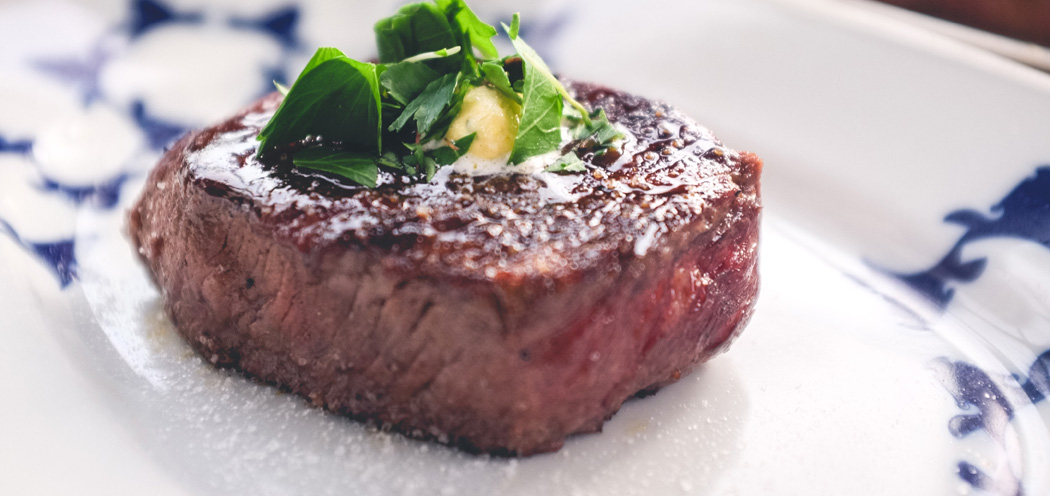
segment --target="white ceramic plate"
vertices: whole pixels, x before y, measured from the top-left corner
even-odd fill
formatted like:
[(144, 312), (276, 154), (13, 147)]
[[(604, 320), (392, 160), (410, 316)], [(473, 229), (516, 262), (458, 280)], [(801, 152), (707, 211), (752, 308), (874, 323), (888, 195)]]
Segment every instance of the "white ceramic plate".
[(710, 127), (733, 148), (755, 151), (766, 159), (761, 300), (751, 325), (731, 350), (652, 398), (631, 401), (596, 435), (573, 437), (559, 453), (514, 460), (478, 457), (372, 430), (307, 407), (302, 401), (205, 365), (179, 339), (160, 310), (159, 298), (122, 234), (123, 215), (164, 143), (188, 127), (204, 125), (240, 107), (301, 66), (315, 45), (334, 45), (363, 58), (372, 54), (371, 23), (394, 9), (385, 2), (177, 2), (175, 1), (0, 4), (0, 361), (4, 409), (0, 407), (0, 494), (737, 494), (956, 494), (1029, 495), (1050, 493), (1050, 401), (1050, 209), (1050, 147), (1050, 76), (838, 2), (733, 0), (511, 4), (474, 2), (485, 19), (498, 20), (523, 10), (526, 37), (563, 73), (671, 101)]

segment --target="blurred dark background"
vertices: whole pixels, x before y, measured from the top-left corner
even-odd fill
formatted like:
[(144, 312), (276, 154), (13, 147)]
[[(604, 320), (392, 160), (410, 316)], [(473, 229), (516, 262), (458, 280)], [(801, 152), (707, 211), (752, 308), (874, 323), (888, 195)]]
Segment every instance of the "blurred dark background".
[(915, 11), (1018, 39), (1050, 47), (1050, 0), (880, 0), (886, 3), (906, 8)]

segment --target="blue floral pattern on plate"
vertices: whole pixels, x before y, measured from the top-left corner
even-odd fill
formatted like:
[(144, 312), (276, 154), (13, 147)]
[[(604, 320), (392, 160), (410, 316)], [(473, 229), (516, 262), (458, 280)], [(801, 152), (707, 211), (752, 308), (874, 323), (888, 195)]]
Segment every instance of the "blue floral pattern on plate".
[[(102, 70), (116, 54), (103, 49), (103, 39), (85, 57), (51, 58), (32, 61), (29, 66), (40, 73), (75, 88), (85, 106), (110, 100), (99, 81)], [(212, 19), (202, 11), (184, 11), (160, 1), (150, 0), (135, 0), (130, 3), (126, 21), (110, 29), (108, 35), (133, 41), (152, 31), (174, 25), (200, 25)], [(115, 207), (119, 202), (121, 188), (134, 173), (124, 170), (111, 177), (99, 179), (92, 185), (70, 184), (61, 176), (41, 176), (37, 188), (42, 195), (60, 195), (77, 204), (106, 209)], [(286, 6), (257, 17), (247, 17), (231, 14), (216, 19), (234, 30), (247, 30), (262, 33), (277, 41), (287, 53), (283, 58), (287, 66), (288, 55), (299, 49), (298, 27), (300, 11), (297, 6)], [(67, 286), (76, 278), (75, 241), (71, 232), (68, 239), (43, 242), (26, 239), (8, 222), (0, 218), (3, 231), (50, 268), (63, 288)], [(151, 113), (149, 103), (139, 98), (133, 101), (127, 111), (128, 116), (142, 132), (150, 150), (159, 153), (192, 127), (205, 124), (201, 122), (186, 123), (175, 122)], [(33, 138), (6, 138), (0, 128), (0, 153), (20, 154), (33, 161)], [(286, 67), (267, 67), (260, 72), (259, 93), (272, 90), (273, 80), (286, 80)]]
[(982, 258), (966, 261), (962, 260), (962, 249), (972, 242), (991, 238), (1013, 238), (1031, 241), (1050, 249), (1050, 165), (1037, 167), (1034, 175), (1024, 180), (990, 210), (992, 217), (973, 210), (958, 210), (946, 215), (945, 221), (963, 225), (967, 230), (944, 257), (930, 269), (916, 273), (897, 275), (900, 279), (941, 307), (947, 306), (953, 298), (954, 290), (948, 286), (953, 282), (972, 282), (979, 278), (988, 262)]
[[(946, 216), (944, 221), (962, 225), (967, 229), (945, 256), (932, 267), (921, 272), (893, 275), (944, 311), (949, 310), (955, 293), (952, 283), (973, 283), (980, 278), (988, 262), (987, 257), (964, 261), (962, 253), (966, 246), (977, 241), (996, 238), (1009, 238), (1029, 241), (1050, 249), (1050, 166), (1040, 166), (990, 209), (991, 216), (969, 209), (956, 210)], [(1004, 452), (1018, 450), (1006, 441), (1004, 434), (1017, 409), (1026, 406), (1013, 403), (987, 371), (966, 361), (952, 361), (944, 359), (934, 366), (943, 372), (943, 383), (964, 413), (949, 420), (949, 430), (953, 436), (961, 439), (981, 430), (992, 437)], [(958, 476), (972, 487), (1001, 496), (1020, 496), (1025, 493), (1020, 478), (1014, 474), (987, 475), (969, 461), (959, 461)], [(1035, 405), (1050, 395), (1050, 349), (1040, 354), (1025, 373), (1010, 378), (1022, 393), (1022, 399)]]

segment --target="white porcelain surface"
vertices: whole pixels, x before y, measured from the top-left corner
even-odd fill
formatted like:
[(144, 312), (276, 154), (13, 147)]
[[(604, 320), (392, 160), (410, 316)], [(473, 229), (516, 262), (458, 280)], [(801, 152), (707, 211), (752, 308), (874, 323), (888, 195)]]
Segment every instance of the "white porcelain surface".
[[(308, 407), (303, 401), (206, 365), (183, 344), (161, 310), (160, 298), (123, 235), (124, 216), (168, 136), (223, 116), (264, 92), (270, 73), (295, 74), (314, 46), (330, 43), (364, 59), (373, 53), (370, 24), (393, 9), (388, 2), (303, 2), (291, 32), (260, 27), (265, 20), (290, 12), (284, 2), (159, 2), (179, 21), (155, 24), (132, 38), (134, 2), (0, 3), (0, 163), (0, 370), (4, 408), (0, 408), (0, 494), (499, 494), (604, 495), (722, 494), (727, 495), (1050, 494), (1050, 402), (1039, 398), (1038, 356), (1050, 349), (1050, 233), (1050, 214), (1028, 211), (1021, 235), (1001, 235), (1019, 212), (989, 210), (1022, 184), (1050, 187), (1050, 138), (1050, 77), (845, 3), (813, 0), (735, 0), (542, 3), (472, 2), (484, 18), (495, 21), (524, 10), (527, 37), (561, 73), (670, 101), (712, 128), (730, 147), (755, 151), (765, 159), (761, 297), (753, 322), (729, 351), (653, 397), (629, 402), (599, 434), (574, 437), (561, 452), (518, 460), (478, 457), (384, 433)], [(938, 275), (952, 296), (936, 305), (903, 281), (936, 265), (958, 243), (961, 262), (985, 259), (984, 271), (971, 280)], [(946, 214), (967, 209), (970, 226), (943, 222)]]

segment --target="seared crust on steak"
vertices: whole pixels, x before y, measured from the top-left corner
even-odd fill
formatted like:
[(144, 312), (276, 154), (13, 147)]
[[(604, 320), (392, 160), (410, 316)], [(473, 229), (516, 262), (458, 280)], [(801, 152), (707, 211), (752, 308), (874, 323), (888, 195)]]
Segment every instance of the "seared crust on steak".
[(383, 174), (376, 190), (356, 187), (318, 173), (257, 162), (255, 136), (282, 98), (273, 93), (223, 124), (185, 136), (163, 157), (130, 215), (130, 235), (165, 297), (165, 306), (179, 331), (204, 358), (302, 395), (315, 404), (419, 438), (433, 439), (477, 452), (525, 455), (558, 449), (569, 434), (596, 431), (631, 395), (667, 385), (725, 348), (750, 318), (758, 288), (757, 255), (760, 159), (726, 149), (708, 131), (665, 104), (579, 82), (568, 86), (585, 105), (604, 107), (611, 121), (630, 132), (620, 149), (598, 157), (587, 155), (588, 173), (466, 177), (444, 169), (431, 184), (413, 184), (397, 175)]

